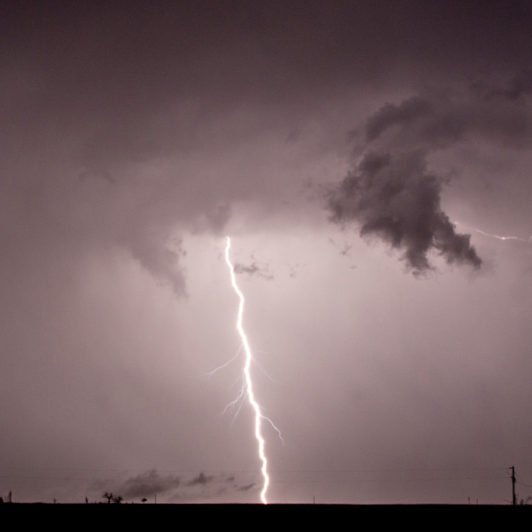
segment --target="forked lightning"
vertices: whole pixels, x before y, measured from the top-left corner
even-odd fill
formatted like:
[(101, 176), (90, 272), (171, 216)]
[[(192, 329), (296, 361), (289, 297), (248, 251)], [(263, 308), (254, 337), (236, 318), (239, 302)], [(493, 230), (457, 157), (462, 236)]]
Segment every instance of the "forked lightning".
[(250, 406), (252, 407), (254, 414), (255, 437), (258, 444), (258, 453), (261, 463), (261, 470), (263, 478), (263, 485), (260, 496), (261, 500), (264, 504), (268, 503), (266, 496), (270, 481), (268, 473), (268, 463), (265, 451), (265, 441), (262, 432), (262, 419), (268, 419), (263, 416), (260, 406), (256, 400), (254, 395), (250, 367), (251, 369), (252, 354), (246, 334), (243, 327), (243, 318), (245, 298), (242, 292), (237, 285), (234, 267), (230, 259), (229, 253), (231, 245), (231, 238), (226, 236), (225, 259), (230, 272), (232, 286), (239, 298), (239, 305), (236, 326), (238, 332), (240, 336), (245, 355), (245, 361), (243, 369), (245, 388)]

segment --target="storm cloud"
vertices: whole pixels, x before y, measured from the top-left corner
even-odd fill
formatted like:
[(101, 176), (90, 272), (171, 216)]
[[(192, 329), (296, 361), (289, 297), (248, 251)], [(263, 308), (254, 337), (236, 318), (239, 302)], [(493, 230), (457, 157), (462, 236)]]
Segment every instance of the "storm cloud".
[(191, 478), (189, 474), (161, 474), (155, 468), (121, 480), (107, 480), (101, 479), (93, 482), (88, 490), (96, 497), (105, 491), (121, 497), (127, 501), (152, 498), (156, 496), (161, 500), (170, 499), (175, 500), (192, 499), (214, 493), (248, 491), (256, 484), (252, 483), (243, 484), (236, 482), (234, 476), (208, 474), (201, 472)]
[(118, 488), (118, 492), (127, 500), (136, 498), (151, 497), (157, 494), (162, 494), (172, 490), (176, 490), (181, 484), (181, 480), (179, 476), (170, 475), (162, 476), (155, 470), (151, 470), (127, 479), (122, 486)]
[(471, 245), (469, 236), (457, 234), (447, 215), (441, 210), (440, 199), (441, 184), (439, 179), (427, 171), (426, 162), (422, 153), (415, 152), (395, 156), (370, 153), (365, 155), (355, 171), (349, 174), (337, 189), (331, 193), (329, 200), (333, 221), (339, 223), (355, 221), (361, 225), (360, 232), (361, 236), (378, 236), (393, 247), (404, 251), (403, 257), (409, 267), (418, 274), (431, 268), (428, 253), (433, 249), (445, 258), (448, 263), (468, 263), (478, 268), (482, 262)]
[(200, 472), (197, 476), (191, 479), (187, 484), (187, 486), (195, 486), (197, 485), (204, 486), (213, 481), (214, 480), (214, 476), (210, 476), (205, 474), (204, 472)]
[(253, 259), (251, 263), (247, 264), (237, 263), (234, 265), (234, 269), (235, 273), (240, 274), (246, 274), (250, 276), (257, 276), (264, 279), (269, 280), (273, 280), (274, 278), (273, 274), (270, 272), (267, 264), (263, 265), (260, 265)]
[(365, 139), (355, 148), (362, 153), (341, 184), (326, 191), (332, 222), (345, 225), (352, 221), (359, 226), (360, 235), (364, 237), (378, 237), (402, 252), (402, 258), (416, 275), (433, 268), (430, 258), (431, 250), (440, 255), (449, 263), (468, 264), (478, 269), (483, 262), (470, 242), (470, 235), (458, 234), (442, 204), (442, 188), (450, 183), (441, 170), (431, 169), (431, 157), (453, 146), (470, 142), (483, 142), (494, 146), (504, 145), (518, 150), (528, 146), (532, 137), (531, 115), (526, 96), (530, 89), (529, 73), (524, 72), (498, 87), (484, 88), (482, 95), (476, 85), (454, 90), (428, 90), (423, 93), (406, 99), (398, 104), (386, 103), (370, 116), (359, 130)]

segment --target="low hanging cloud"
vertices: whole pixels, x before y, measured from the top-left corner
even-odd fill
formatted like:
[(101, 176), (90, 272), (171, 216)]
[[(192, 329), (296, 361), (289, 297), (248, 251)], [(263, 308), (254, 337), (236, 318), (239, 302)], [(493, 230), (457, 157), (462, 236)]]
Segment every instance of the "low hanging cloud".
[(186, 294), (184, 274), (179, 266), (179, 259), (183, 252), (180, 246), (180, 241), (173, 249), (169, 247), (168, 242), (169, 238), (162, 232), (149, 234), (140, 232), (132, 239), (127, 243), (132, 257), (138, 261), (150, 274), (162, 284), (170, 286), (176, 296), (182, 296)]
[(401, 257), (415, 275), (433, 269), (429, 255), (436, 252), (450, 264), (467, 264), (478, 269), (483, 262), (470, 242), (470, 235), (457, 233), (454, 225), (442, 207), (441, 196), (443, 187), (447, 181), (445, 177), (430, 168), (430, 158), (432, 154), (462, 142), (479, 141), (508, 146), (514, 149), (526, 149), (532, 139), (531, 116), (526, 97), (532, 90), (531, 75), (523, 72), (499, 87), (473, 85), (464, 90), (429, 92), (411, 97), (398, 104), (387, 103), (369, 117), (359, 132), (362, 138), (361, 157), (339, 184), (327, 190), (327, 203), (332, 221), (343, 226), (352, 223), (358, 226), (361, 236), (379, 238), (402, 253)]
[(188, 482), (187, 481), (187, 486), (195, 486), (197, 485), (204, 486), (213, 481), (214, 480), (214, 476), (209, 476), (202, 472), (199, 473), (199, 474)]
[(226, 493), (236, 493), (250, 490), (257, 485), (253, 482), (240, 483), (231, 475), (211, 475), (201, 472), (191, 478), (170, 474), (164, 475), (153, 469), (120, 481), (100, 480), (93, 483), (89, 490), (99, 497), (105, 492), (121, 497), (127, 501), (143, 499), (150, 499), (156, 496), (168, 500), (181, 500), (194, 499), (200, 497), (211, 497)]
[(240, 274), (247, 274), (251, 276), (258, 276), (267, 280), (271, 280), (275, 277), (270, 272), (267, 265), (259, 265), (255, 260), (251, 260), (253, 261), (249, 264), (236, 263), (234, 267), (235, 273)]
[(170, 475), (162, 476), (155, 470), (151, 470), (130, 478), (126, 480), (119, 490), (121, 495), (127, 500), (129, 499), (154, 497), (157, 494), (165, 493), (177, 489), (181, 484), (181, 480), (179, 476)]
[(243, 492), (244, 491), (248, 491), (255, 486), (255, 483), (251, 483), (239, 487), (238, 490)]
[(481, 261), (471, 244), (469, 235), (456, 234), (453, 225), (440, 206), (441, 183), (439, 179), (428, 172), (423, 154), (416, 152), (395, 156), (370, 152), (366, 154), (356, 169), (349, 173), (337, 189), (331, 192), (329, 203), (333, 221), (340, 223), (355, 221), (359, 223), (361, 236), (378, 236), (395, 248), (403, 250), (403, 257), (409, 267), (417, 274), (431, 268), (427, 255), (432, 250), (436, 250), (450, 263), (468, 263), (477, 268), (481, 266)]

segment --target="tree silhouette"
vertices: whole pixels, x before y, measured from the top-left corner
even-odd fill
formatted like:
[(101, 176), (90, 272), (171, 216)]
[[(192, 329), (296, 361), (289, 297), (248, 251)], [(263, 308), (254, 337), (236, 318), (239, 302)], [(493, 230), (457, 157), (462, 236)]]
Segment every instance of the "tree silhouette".
[(107, 491), (101, 496), (105, 499), (107, 499), (108, 504), (110, 504), (112, 499), (114, 498), (112, 492), (107, 492)]

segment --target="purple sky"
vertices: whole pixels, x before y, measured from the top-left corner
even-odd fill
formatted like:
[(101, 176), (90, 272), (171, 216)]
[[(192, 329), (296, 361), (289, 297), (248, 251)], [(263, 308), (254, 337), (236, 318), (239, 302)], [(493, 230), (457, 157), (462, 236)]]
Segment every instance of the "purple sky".
[[(528, 1), (227, 2), (111, 2), (3, 2), (0, 11), (0, 243), (0, 342), (0, 497), (12, 490), (14, 501), (97, 501), (107, 489), (136, 502), (143, 496), (164, 501), (257, 502), (261, 480), (250, 407), (222, 412), (241, 389), (241, 356), (213, 375), (208, 372), (230, 360), (240, 347), (235, 327), (237, 303), (223, 256), (225, 234), (232, 236), (232, 255), (247, 302), (245, 325), (256, 360), (253, 370), (258, 400), (283, 433), (285, 444), (265, 425), (272, 484), (268, 495), (271, 502), (433, 503), (505, 503), (512, 499), (508, 466), (517, 466), (519, 499), (532, 496), (531, 348), (532, 272), (532, 73), (530, 69), (532, 6)], [(513, 241), (487, 235), (516, 235)]]

